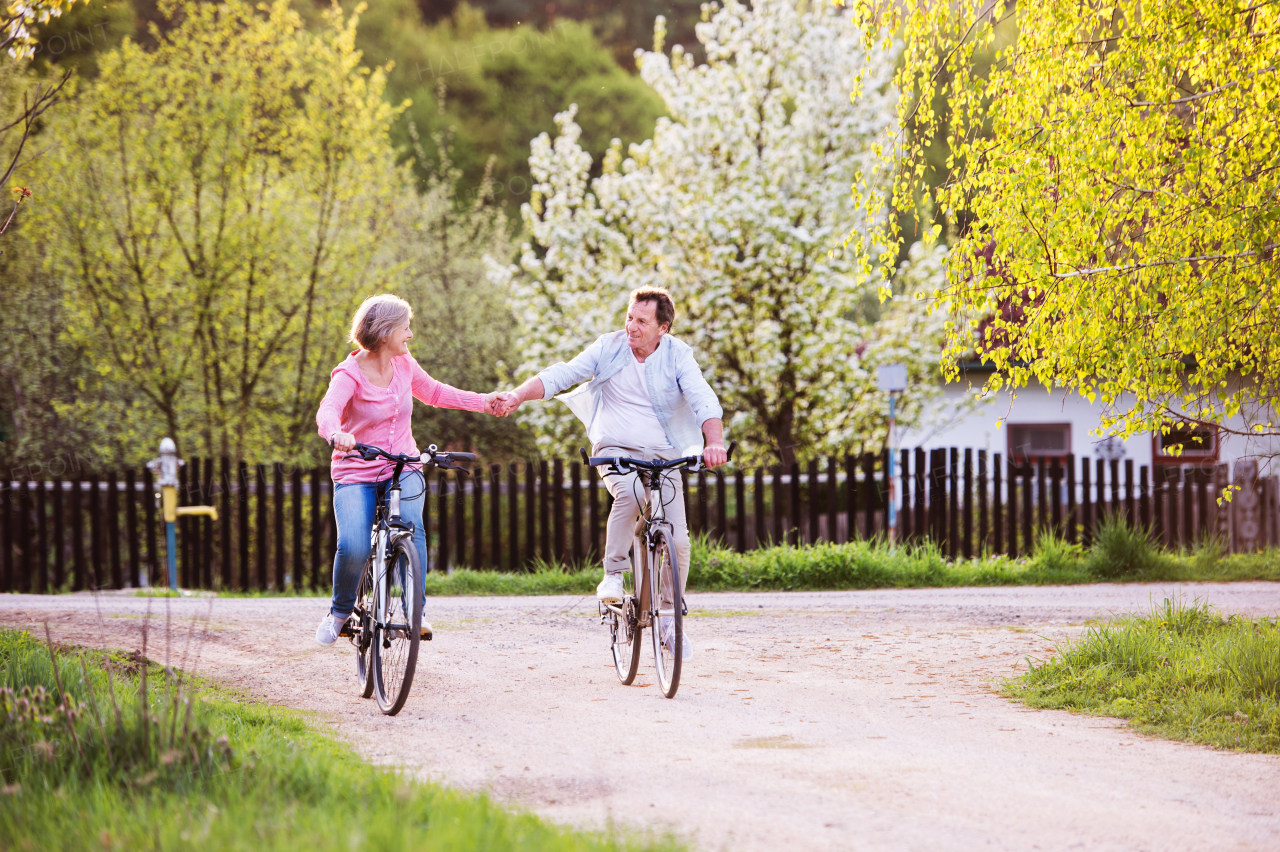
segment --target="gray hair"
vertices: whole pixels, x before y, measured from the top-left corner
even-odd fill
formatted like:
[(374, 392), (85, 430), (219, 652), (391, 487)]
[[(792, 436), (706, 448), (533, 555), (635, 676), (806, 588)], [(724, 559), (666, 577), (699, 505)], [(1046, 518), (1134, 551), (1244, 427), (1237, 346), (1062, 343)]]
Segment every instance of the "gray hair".
[(406, 325), (412, 320), (413, 312), (408, 302), (393, 294), (382, 294), (367, 298), (355, 312), (348, 340), (352, 343), (370, 352), (377, 352), (392, 332)]

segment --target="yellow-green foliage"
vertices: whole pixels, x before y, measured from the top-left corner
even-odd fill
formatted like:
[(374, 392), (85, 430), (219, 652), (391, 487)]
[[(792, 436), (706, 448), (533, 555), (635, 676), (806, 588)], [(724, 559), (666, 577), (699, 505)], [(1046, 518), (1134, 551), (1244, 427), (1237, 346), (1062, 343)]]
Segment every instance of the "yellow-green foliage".
[[(1031, 379), (1076, 389), (1116, 407), (1102, 425), (1127, 435), (1159, 428), (1180, 410), (1207, 422), (1244, 414), (1243, 430), (1274, 431), (1264, 410), (1277, 403), (1280, 217), (1276, 164), (1280, 159), (1280, 6), (1243, 0), (1140, 2), (1136, 0), (1038, 0), (988, 3), (850, 1), (868, 25), (869, 40), (897, 32), (906, 42), (897, 82), (903, 92), (900, 138), (881, 152), (901, 166), (894, 200), (910, 210), (926, 176), (928, 147), (938, 139), (950, 147), (946, 178), (935, 194), (938, 215), (975, 224), (949, 236), (951, 266), (947, 287), (920, 295), (952, 313), (952, 357), (986, 357), (999, 368), (989, 386), (1024, 385)], [(985, 75), (971, 70), (993, 52), (996, 59)], [(990, 317), (984, 336), (975, 339), (976, 326)]]
[[(234, 0), (227, 3), (169, 5), (177, 23), (150, 53), (129, 39), (100, 60), (100, 73), (51, 124), (49, 153), (31, 166), (27, 178), (45, 188), (27, 223), (30, 240), (44, 244), (47, 268), (64, 288), (64, 342), (81, 348), (93, 368), (83, 398), (59, 401), (63, 414), (78, 421), (109, 421), (109, 441), (123, 446), (151, 445), (162, 428), (187, 451), (241, 454), (246, 444), (270, 445), (269, 458), (281, 458), (311, 430), (306, 428), (342, 346), (341, 330), (358, 300), (381, 288), (369, 266), (398, 191), (408, 184), (394, 157), (387, 133), (397, 111), (382, 100), (385, 74), (363, 70), (354, 42), (356, 20), (333, 11), (319, 34), (309, 33), (285, 1), (262, 9)], [(94, 391), (97, 384), (116, 388), (105, 408)]]

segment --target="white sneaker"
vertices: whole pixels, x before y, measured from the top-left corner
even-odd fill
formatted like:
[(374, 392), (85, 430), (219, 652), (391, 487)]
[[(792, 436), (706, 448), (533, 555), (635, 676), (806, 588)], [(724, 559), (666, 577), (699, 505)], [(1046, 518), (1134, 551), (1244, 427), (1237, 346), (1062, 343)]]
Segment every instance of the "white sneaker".
[(433, 637), (433, 630), (431, 624), (424, 619), (421, 623), (420, 638), (421, 641), (431, 641)]
[(606, 573), (596, 590), (599, 601), (621, 603), (624, 596), (624, 585), (621, 573)]
[[(671, 652), (673, 649), (674, 620), (669, 617), (663, 617), (661, 627), (661, 637), (663, 645)], [(682, 631), (682, 642), (681, 659), (686, 661), (692, 658), (693, 654), (692, 646), (687, 631)]]
[(328, 647), (334, 645), (339, 635), (339, 631), (347, 619), (337, 619), (330, 614), (326, 614), (317, 628), (315, 637), (318, 644)]

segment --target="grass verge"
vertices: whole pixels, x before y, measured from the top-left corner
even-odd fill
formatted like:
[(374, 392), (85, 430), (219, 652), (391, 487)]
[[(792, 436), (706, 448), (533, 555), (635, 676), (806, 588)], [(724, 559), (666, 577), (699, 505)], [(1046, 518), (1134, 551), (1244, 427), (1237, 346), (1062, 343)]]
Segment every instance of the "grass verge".
[(584, 833), (549, 825), (531, 814), (508, 811), (485, 798), (410, 781), (392, 771), (364, 764), (349, 748), (313, 730), (299, 713), (243, 702), (212, 690), (194, 698), (178, 677), (141, 658), (53, 648), (23, 633), (0, 629), (0, 848), (16, 850), (154, 849), (305, 850), (612, 850), (669, 847), (668, 843)]
[[(1015, 560), (999, 554), (967, 560), (948, 561), (936, 544), (928, 543), (891, 548), (881, 540), (806, 546), (781, 546), (739, 553), (698, 538), (693, 542), (688, 587), (692, 591), (803, 591), (946, 587), (1080, 584), (1102, 582), (1208, 581), (1215, 582), (1257, 580), (1280, 581), (1280, 549), (1248, 554), (1225, 554), (1211, 539), (1183, 552), (1169, 552), (1157, 547), (1145, 533), (1114, 519), (1102, 524), (1089, 550), (1050, 534), (1039, 535), (1033, 554)], [(509, 595), (592, 594), (600, 578), (599, 564), (562, 568), (539, 562), (535, 570), (521, 574), (460, 568), (449, 574), (433, 571), (426, 578), (426, 595)], [(219, 592), (229, 596), (277, 596), (275, 592)], [(328, 596), (328, 590), (301, 589), (287, 594)], [(140, 594), (166, 594), (168, 590), (139, 590)]]
[(1164, 737), (1241, 751), (1280, 753), (1280, 619), (1224, 618), (1205, 605), (1167, 599), (1147, 616), (1132, 616), (1090, 626), (1080, 638), (1060, 645), (1053, 660), (1033, 665), (1029, 673), (1005, 683), (1005, 694), (1038, 708), (1071, 710), (1128, 719), (1137, 729)]

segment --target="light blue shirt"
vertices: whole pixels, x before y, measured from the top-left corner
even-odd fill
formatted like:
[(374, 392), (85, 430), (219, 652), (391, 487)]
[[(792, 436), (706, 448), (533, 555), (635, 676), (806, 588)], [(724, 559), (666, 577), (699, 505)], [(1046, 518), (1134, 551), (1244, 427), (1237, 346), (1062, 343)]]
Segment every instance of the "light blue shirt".
[[(684, 455), (701, 454), (703, 447), (702, 424), (708, 420), (722, 418), (723, 412), (716, 395), (704, 378), (689, 346), (669, 335), (663, 335), (654, 353), (646, 358), (644, 365), (645, 383), (656, 415), (664, 430), (668, 443)], [(568, 363), (560, 362), (538, 373), (544, 387), (544, 399), (556, 397), (566, 404), (585, 425), (589, 439), (594, 446), (604, 438), (599, 428), (603, 386), (622, 370), (632, 357), (625, 329), (603, 335)], [(564, 391), (589, 379), (586, 383), (569, 392)]]

